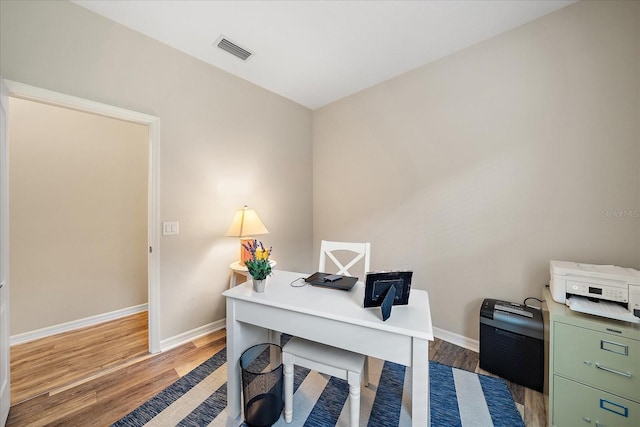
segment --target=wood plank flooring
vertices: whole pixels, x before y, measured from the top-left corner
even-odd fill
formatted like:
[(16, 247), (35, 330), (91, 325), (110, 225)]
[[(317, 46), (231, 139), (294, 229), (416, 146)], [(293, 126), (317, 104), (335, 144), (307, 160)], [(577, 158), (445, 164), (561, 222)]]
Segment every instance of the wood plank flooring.
[[(12, 347), (11, 351), (12, 405), (6, 427), (21, 426), (107, 426), (121, 418), (216, 353), (225, 346), (226, 336), (224, 330), (215, 332), (171, 350), (155, 355), (148, 354), (146, 316), (134, 315), (120, 320)], [(547, 427), (542, 394), (519, 385), (507, 382), (527, 427)], [(478, 369), (478, 354), (436, 338), (430, 345), (430, 358), (435, 361), (467, 370), (491, 375)]]
[(148, 354), (147, 327), (149, 314), (145, 311), (124, 318), (34, 341), (11, 347), (11, 401), (12, 405), (89, 377), (94, 374), (120, 365), (125, 361)]

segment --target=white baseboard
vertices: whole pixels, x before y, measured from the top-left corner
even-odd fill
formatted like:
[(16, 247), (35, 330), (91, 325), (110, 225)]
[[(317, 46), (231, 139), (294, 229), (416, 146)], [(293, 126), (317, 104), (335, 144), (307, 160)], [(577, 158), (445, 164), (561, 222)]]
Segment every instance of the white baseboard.
[(479, 352), (479, 341), (468, 338), (458, 334), (435, 327), (433, 327), (433, 331), (435, 337), (459, 346), (473, 351), (477, 353)]
[(226, 320), (222, 319), (185, 332), (167, 339), (161, 340), (160, 345), (160, 351), (163, 352), (179, 346), (193, 340), (212, 332), (222, 329), (226, 326)]
[(38, 339), (86, 327), (95, 325), (149, 310), (148, 309), (148, 304), (142, 304), (130, 307), (106, 313), (60, 324), (28, 332), (17, 334), (10, 337), (10, 346), (24, 343)]

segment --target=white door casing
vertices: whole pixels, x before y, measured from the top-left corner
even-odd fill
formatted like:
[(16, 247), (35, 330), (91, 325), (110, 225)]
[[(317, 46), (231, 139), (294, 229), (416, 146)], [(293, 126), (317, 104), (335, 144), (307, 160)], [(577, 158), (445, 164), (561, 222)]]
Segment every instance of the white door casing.
[(9, 242), (8, 234), (9, 214), (8, 180), (9, 176), (8, 165), (8, 149), (7, 134), (8, 112), (8, 90), (4, 80), (0, 78), (0, 426), (4, 426), (8, 416), (10, 405), (10, 358), (9, 329)]
[(148, 198), (148, 302), (149, 328), (149, 352), (154, 353), (160, 352), (159, 289), (159, 232), (160, 228), (159, 213), (159, 153), (160, 119), (157, 117), (76, 97), (31, 86), (13, 81), (5, 80), (9, 96), (54, 105), (114, 118), (145, 125), (149, 128), (149, 157)]

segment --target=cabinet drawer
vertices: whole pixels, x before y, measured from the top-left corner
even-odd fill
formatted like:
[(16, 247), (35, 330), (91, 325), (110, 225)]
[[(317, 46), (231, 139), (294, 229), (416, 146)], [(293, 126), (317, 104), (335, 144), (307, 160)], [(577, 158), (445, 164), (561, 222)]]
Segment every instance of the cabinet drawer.
[(554, 327), (554, 339), (553, 346), (554, 374), (559, 374), (636, 401), (640, 400), (640, 342), (600, 332), (555, 322)]
[(556, 375), (552, 378), (554, 383), (552, 425), (556, 427), (575, 427), (579, 426), (590, 427), (637, 427), (640, 423), (640, 404), (622, 398), (575, 382)]

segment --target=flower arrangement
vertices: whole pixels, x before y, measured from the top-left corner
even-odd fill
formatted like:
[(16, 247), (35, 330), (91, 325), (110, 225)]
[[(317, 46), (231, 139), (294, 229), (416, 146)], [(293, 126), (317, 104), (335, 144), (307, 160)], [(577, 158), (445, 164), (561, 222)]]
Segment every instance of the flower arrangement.
[(251, 258), (245, 262), (245, 266), (246, 266), (250, 275), (256, 280), (265, 280), (272, 272), (269, 256), (272, 250), (271, 246), (267, 251), (264, 247), (262, 242), (255, 240), (250, 244), (244, 243), (243, 246), (251, 254)]

